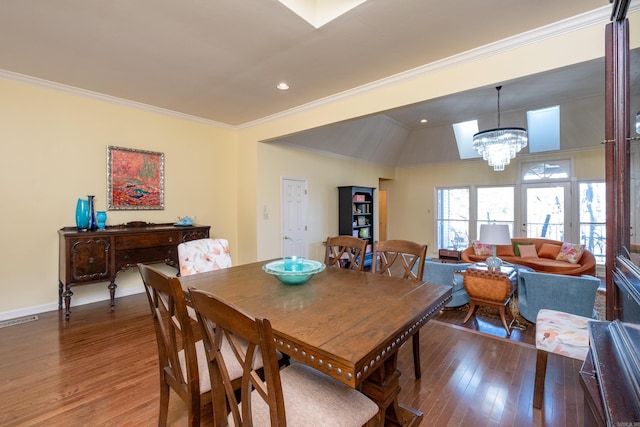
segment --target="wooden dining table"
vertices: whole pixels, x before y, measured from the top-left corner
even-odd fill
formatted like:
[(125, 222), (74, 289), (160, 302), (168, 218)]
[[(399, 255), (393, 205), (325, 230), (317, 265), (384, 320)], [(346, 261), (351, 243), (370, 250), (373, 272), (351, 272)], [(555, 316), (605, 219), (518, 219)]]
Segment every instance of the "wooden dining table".
[(303, 285), (286, 285), (261, 269), (267, 262), (263, 261), (179, 278), (184, 290), (192, 287), (212, 293), (238, 306), (252, 315), (268, 318), (271, 323), (278, 350), (352, 387), (357, 388), (377, 403), (386, 415), (385, 425), (417, 426), (423, 417), (420, 411), (402, 405), (398, 402), (400, 373), (397, 367), (398, 349), (447, 304), (451, 297), (450, 287), (388, 276), (331, 267), (315, 275)]

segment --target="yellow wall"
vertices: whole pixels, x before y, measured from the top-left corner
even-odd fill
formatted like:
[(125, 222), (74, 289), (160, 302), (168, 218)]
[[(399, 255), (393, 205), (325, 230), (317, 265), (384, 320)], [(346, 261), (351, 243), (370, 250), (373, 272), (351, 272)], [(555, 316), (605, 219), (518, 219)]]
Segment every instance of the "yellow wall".
[[(467, 181), (469, 174), (466, 163), (395, 171), (363, 163), (267, 145), (263, 141), (326, 124), (364, 115), (603, 56), (604, 22), (487, 55), (438, 64), (421, 73), (413, 73), (359, 91), (235, 129), (229, 129), (30, 84), (0, 79), (0, 135), (3, 151), (0, 162), (0, 193), (3, 203), (0, 227), (3, 277), (0, 283), (0, 319), (57, 308), (57, 229), (73, 225), (75, 204), (78, 197), (95, 194), (98, 209), (105, 209), (106, 185), (106, 145), (113, 145), (165, 153), (166, 207), (161, 211), (109, 211), (108, 225), (135, 220), (154, 222), (171, 222), (184, 215), (196, 216), (199, 223), (213, 225), (213, 235), (230, 239), (234, 263), (238, 264), (277, 256), (280, 252), (280, 181), (283, 176), (309, 180), (310, 200), (310, 254), (317, 259), (321, 253), (320, 242), (328, 235), (337, 233), (337, 200), (335, 188), (340, 185), (378, 186), (378, 178), (391, 178), (389, 238), (405, 236), (426, 224), (415, 210), (429, 209), (429, 199), (409, 200), (416, 190), (428, 195), (428, 188), (441, 182)], [(106, 284), (73, 287), (75, 304), (107, 297)], [(118, 295), (142, 291), (136, 271), (129, 271), (118, 277)], [(418, 236), (432, 242), (431, 230), (424, 230)], [(271, 214), (268, 221), (261, 219), (264, 204)], [(505, 172), (499, 179), (508, 179), (510, 172)], [(497, 180), (489, 174), (487, 181)]]
[[(328, 236), (338, 234), (338, 186), (347, 186), (352, 185), (378, 188), (378, 177), (392, 174), (394, 170), (362, 162), (357, 162), (269, 144), (259, 144), (258, 153), (260, 160), (258, 167), (258, 213), (258, 259), (262, 260), (281, 256), (282, 250), (281, 230), (282, 218), (280, 200), (282, 178), (304, 179), (308, 181), (309, 202), (308, 207), (308, 258), (323, 260), (325, 248), (322, 243)], [(269, 219), (265, 220), (262, 215), (264, 206), (268, 207)], [(377, 203), (377, 192), (373, 199)]]
[[(2, 279), (1, 284), (0, 314), (26, 307), (41, 307), (48, 310), (57, 305), (58, 250), (57, 229), (75, 224), (75, 205), (78, 198), (91, 194), (96, 195), (96, 210), (106, 210), (106, 146), (111, 145), (165, 153), (165, 209), (156, 211), (109, 211), (107, 223), (113, 225), (135, 220), (154, 222), (175, 222), (178, 216), (196, 216), (199, 223), (214, 225), (214, 235), (229, 236), (235, 250), (237, 217), (235, 163), (227, 160), (235, 158), (234, 132), (150, 112), (22, 83), (0, 80), (0, 105), (2, 153), (0, 164), (2, 218), (0, 222)], [(107, 297), (106, 283), (73, 288), (75, 302)], [(135, 274), (125, 274), (118, 281), (118, 295), (143, 291)]]

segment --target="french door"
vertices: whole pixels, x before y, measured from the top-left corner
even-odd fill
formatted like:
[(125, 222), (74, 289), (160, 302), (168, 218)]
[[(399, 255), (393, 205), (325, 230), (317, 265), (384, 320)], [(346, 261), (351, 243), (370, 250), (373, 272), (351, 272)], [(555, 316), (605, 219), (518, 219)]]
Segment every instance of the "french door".
[(566, 236), (571, 236), (571, 211), (570, 182), (562, 183), (526, 184), (522, 186), (521, 208), (522, 216), (521, 236), (528, 237), (538, 237), (564, 241)]

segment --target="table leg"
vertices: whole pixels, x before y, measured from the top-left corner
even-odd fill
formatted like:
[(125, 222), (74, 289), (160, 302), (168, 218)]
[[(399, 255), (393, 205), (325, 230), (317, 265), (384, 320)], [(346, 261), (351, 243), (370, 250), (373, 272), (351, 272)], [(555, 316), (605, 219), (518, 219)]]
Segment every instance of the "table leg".
[(381, 409), (385, 414), (385, 426), (416, 426), (421, 422), (423, 415), (420, 411), (400, 405), (398, 401), (398, 396), (400, 391), (399, 380), (400, 372), (397, 368), (397, 352), (395, 352), (375, 371), (362, 383), (362, 392), (374, 401)]

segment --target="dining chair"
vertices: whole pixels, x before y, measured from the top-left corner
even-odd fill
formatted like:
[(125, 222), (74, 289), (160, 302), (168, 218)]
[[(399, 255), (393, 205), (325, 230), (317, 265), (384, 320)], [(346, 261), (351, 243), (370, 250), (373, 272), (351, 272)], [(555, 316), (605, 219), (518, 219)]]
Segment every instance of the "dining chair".
[(178, 258), (180, 275), (184, 276), (227, 268), (232, 266), (228, 240), (224, 239), (220, 239), (204, 238), (180, 243), (178, 246)]
[[(211, 384), (203, 341), (195, 341), (191, 320), (187, 313), (187, 308), (183, 290), (177, 278), (167, 276), (153, 267), (142, 264), (138, 264), (153, 317), (159, 359), (160, 389), (160, 408), (158, 426), (167, 425), (170, 392), (171, 388), (186, 403), (188, 411), (188, 426), (200, 426), (201, 405), (210, 402)], [(230, 366), (230, 378), (235, 389), (239, 388), (242, 370), (239, 364), (235, 363)], [(224, 352), (231, 352), (230, 346), (226, 342), (223, 348)], [(256, 361), (256, 368), (261, 367), (261, 359)]]
[[(388, 240), (384, 241), (376, 241), (374, 247), (373, 274), (384, 274), (422, 282), (424, 270), (424, 262), (428, 246), (414, 242), (405, 240)], [(421, 379), (420, 349), (419, 330), (412, 336), (414, 367), (414, 371), (416, 379)]]
[[(377, 405), (362, 393), (300, 362), (294, 362), (283, 369), (279, 369), (271, 324), (268, 319), (248, 314), (238, 307), (204, 291), (189, 288), (189, 292), (197, 313), (209, 362), (209, 373), (211, 377), (214, 420), (214, 426), (234, 425), (277, 426), (295, 425), (366, 426), (382, 425), (382, 415)], [(224, 336), (235, 349), (231, 357), (244, 368), (239, 399), (230, 385), (228, 367), (231, 361), (229, 356), (221, 351), (221, 344)], [(261, 355), (264, 366), (262, 379), (251, 367), (251, 362), (256, 355)], [(245, 349), (236, 345), (238, 338), (249, 344)]]
[(343, 235), (328, 237), (326, 241), (326, 248), (325, 265), (341, 268), (348, 268), (352, 270), (363, 271), (364, 267), (364, 262), (366, 251), (367, 240), (361, 239), (353, 236)]

